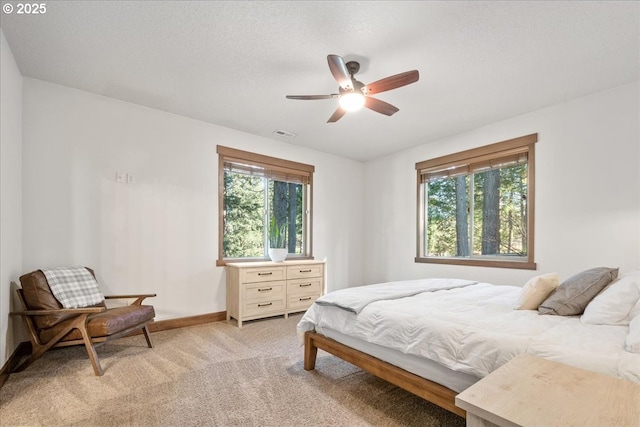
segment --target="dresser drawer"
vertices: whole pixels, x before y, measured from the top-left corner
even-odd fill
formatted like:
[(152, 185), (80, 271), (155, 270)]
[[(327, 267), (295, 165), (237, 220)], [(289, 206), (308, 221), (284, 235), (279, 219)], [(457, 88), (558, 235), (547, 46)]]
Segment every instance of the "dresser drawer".
[(240, 281), (243, 283), (255, 283), (271, 281), (286, 280), (286, 270), (284, 266), (279, 266), (277, 267), (260, 267), (242, 268), (240, 275)]
[(245, 300), (264, 299), (283, 298), (286, 282), (284, 281), (277, 281), (273, 282), (269, 282), (246, 284), (245, 287), (244, 298)]
[(259, 317), (263, 315), (267, 315), (271, 313), (278, 313), (280, 314), (284, 311), (285, 303), (284, 297), (277, 298), (257, 301), (245, 301), (243, 309), (243, 318), (255, 317)]
[(304, 280), (299, 279), (295, 280), (287, 280), (287, 295), (313, 295), (321, 293), (322, 283), (322, 278), (312, 278)]
[(309, 295), (300, 295), (288, 296), (288, 310), (289, 312), (306, 310), (311, 306), (316, 299), (320, 297), (319, 291), (317, 294)]
[(301, 265), (287, 266), (287, 270), (286, 274), (288, 279), (295, 279), (311, 277), (321, 277), (323, 274), (323, 264), (311, 264), (305, 265)]

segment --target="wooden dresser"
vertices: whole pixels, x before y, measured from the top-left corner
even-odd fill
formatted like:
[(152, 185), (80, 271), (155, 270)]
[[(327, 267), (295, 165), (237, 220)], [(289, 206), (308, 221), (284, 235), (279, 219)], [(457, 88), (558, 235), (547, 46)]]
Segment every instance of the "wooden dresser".
[(303, 311), (309, 308), (314, 301), (325, 292), (326, 268), (326, 261), (302, 260), (301, 261), (269, 262), (255, 262), (227, 263), (226, 268), (227, 320), (233, 318), (237, 320), (238, 327), (242, 327), (242, 322), (266, 317), (282, 315), (286, 318), (288, 314)]

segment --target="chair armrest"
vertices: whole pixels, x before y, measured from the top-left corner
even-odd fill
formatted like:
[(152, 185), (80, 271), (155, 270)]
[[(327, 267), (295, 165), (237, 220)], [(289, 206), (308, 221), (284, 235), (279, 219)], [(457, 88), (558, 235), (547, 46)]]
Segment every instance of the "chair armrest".
[(104, 296), (106, 300), (107, 299), (123, 299), (140, 298), (153, 297), (158, 296), (155, 294), (136, 294), (132, 295), (112, 295)]
[(11, 312), (8, 314), (13, 315), (29, 316), (36, 315), (45, 315), (68, 314), (73, 314), (98, 313), (106, 310), (106, 307), (88, 307), (84, 308), (70, 308), (43, 310), (26, 310), (14, 312)]
[(134, 295), (115, 295), (105, 296), (105, 299), (131, 299), (136, 298), (136, 300), (130, 305), (141, 305), (142, 301), (146, 298), (150, 297), (154, 297), (157, 295), (155, 294), (136, 294)]

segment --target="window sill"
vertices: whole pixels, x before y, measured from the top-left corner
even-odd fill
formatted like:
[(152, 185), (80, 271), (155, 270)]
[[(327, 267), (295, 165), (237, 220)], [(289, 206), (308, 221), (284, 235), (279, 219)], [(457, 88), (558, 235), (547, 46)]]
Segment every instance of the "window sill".
[(427, 263), (440, 264), (457, 265), (478, 266), (482, 267), (505, 268), (519, 269), (536, 270), (537, 266), (535, 262), (523, 261), (512, 261), (491, 259), (467, 258), (461, 259), (451, 258), (415, 257), (415, 263)]

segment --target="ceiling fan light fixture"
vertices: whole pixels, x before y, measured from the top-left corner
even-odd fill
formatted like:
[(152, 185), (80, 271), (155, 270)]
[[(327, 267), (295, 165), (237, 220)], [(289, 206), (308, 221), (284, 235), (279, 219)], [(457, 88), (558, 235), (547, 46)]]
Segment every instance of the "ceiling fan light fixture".
[(340, 106), (347, 111), (356, 111), (363, 107), (365, 100), (364, 95), (360, 93), (355, 92), (352, 92), (341, 95), (339, 101)]

